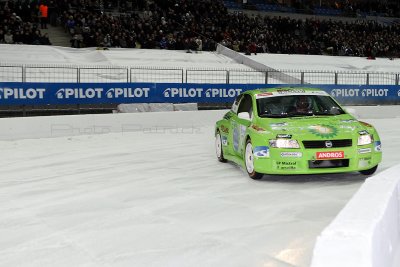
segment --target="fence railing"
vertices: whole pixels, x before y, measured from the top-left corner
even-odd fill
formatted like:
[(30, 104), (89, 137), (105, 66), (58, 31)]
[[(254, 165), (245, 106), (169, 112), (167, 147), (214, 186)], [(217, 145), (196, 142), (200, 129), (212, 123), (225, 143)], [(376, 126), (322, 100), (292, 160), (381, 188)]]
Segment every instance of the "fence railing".
[(399, 73), (377, 72), (335, 71), (284, 70), (270, 70), (234, 69), (188, 68), (179, 68), (145, 67), (138, 66), (130, 67), (98, 66), (76, 66), (54, 65), (12, 65), (0, 64), (0, 82), (47, 82), (96, 83), (139, 82), (162, 83), (210, 83), (233, 84), (237, 83), (258, 84), (319, 84), (338, 85), (342, 84), (353, 85), (399, 85)]

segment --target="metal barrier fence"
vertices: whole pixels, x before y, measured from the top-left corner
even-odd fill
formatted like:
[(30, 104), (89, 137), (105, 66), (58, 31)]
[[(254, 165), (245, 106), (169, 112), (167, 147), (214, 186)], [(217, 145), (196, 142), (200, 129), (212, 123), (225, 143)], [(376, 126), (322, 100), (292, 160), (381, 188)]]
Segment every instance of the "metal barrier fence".
[[(265, 70), (265, 71), (246, 69), (216, 69), (182, 68), (142, 67), (86, 66), (42, 65), (0, 65), (0, 82), (61, 82), (84, 83), (148, 82), (155, 83), (210, 83), (233, 84), (237, 83), (258, 84), (300, 84), (317, 84), (338, 85), (342, 84), (353, 85), (399, 85), (399, 73), (375, 72), (329, 71), (285, 70)], [(284, 76), (286, 82), (282, 82)], [(289, 82), (287, 78), (290, 77)]]

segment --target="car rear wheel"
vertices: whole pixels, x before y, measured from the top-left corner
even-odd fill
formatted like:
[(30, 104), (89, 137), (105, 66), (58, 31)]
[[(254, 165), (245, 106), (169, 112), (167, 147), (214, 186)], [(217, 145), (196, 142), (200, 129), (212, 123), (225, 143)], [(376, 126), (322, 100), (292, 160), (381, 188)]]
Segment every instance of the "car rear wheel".
[(223, 155), (222, 144), (222, 140), (219, 132), (217, 132), (215, 139), (215, 145), (216, 153), (218, 161), (223, 162), (227, 162)]
[(252, 144), (250, 139), (248, 139), (246, 143), (245, 156), (245, 162), (246, 170), (250, 178), (257, 180), (261, 179), (263, 176), (263, 174), (256, 172), (254, 166), (254, 157)]
[(376, 166), (370, 169), (360, 171), (361, 174), (366, 175), (372, 175), (377, 169), (378, 165), (376, 165)]

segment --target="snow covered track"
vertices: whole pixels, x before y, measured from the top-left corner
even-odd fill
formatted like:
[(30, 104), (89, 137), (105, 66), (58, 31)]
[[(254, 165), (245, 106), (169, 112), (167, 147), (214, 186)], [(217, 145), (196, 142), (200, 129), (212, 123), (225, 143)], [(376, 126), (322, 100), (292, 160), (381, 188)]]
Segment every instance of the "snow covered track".
[[(216, 266), (309, 267), (316, 237), (335, 217), (364, 181), (365, 177), (357, 174), (284, 177), (266, 176), (262, 181), (252, 181), (237, 165), (218, 163), (214, 153), (214, 123), (225, 111), (196, 111), (159, 113), (92, 115), (4, 119), (0, 119), (0, 154), (2, 161), (0, 168), (0, 266)], [(398, 151), (400, 130), (392, 127), (399, 119), (385, 119), (365, 120), (376, 125), (382, 135), (384, 162), (378, 172), (395, 164), (400, 158)]]

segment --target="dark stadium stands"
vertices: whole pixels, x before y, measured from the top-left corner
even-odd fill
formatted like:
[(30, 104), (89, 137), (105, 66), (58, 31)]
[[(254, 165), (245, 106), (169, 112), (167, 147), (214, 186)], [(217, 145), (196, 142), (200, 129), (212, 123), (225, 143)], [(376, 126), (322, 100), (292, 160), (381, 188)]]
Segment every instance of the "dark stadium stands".
[[(313, 6), (312, 2), (287, 2), (283, 4), (273, 1), (249, 0), (245, 3), (239, 1), (205, 0), (201, 1), (189, 0), (92, 1), (80, 0), (69, 1), (65, 0), (51, 0), (46, 2), (49, 6), (50, 23), (64, 27), (66, 34), (70, 34), (71, 46), (76, 48), (87, 47), (116, 47), (184, 50), (188, 52), (209, 51), (215, 50), (216, 44), (220, 43), (236, 51), (246, 53), (324, 54), (369, 57), (398, 57), (400, 53), (400, 25), (393, 20), (366, 19), (367, 14), (396, 14), (395, 5), (389, 2), (385, 5), (375, 3), (326, 2), (322, 5)], [(39, 29), (38, 22), (37, 9), (39, 2), (19, 1), (0, 2), (0, 43), (10, 43), (10, 35), (12, 35), (11, 43), (48, 44)], [(303, 12), (327, 16), (326, 20), (316, 17), (291, 18), (289, 14)], [(331, 20), (332, 16), (354, 16), (360, 14), (351, 21)], [(250, 10), (264, 11), (256, 14), (248, 14), (244, 12), (230, 12), (230, 11)]]
[(238, 0), (225, 0), (224, 2), (227, 8), (232, 9), (249, 9), (267, 12), (301, 13), (326, 16), (342, 16), (355, 17), (378, 16), (384, 16), (396, 17), (400, 16), (399, 9), (400, 6), (398, 1), (361, 0), (355, 1), (342, 0), (312, 1), (285, 1), (263, 0), (248, 0), (244, 1)]

